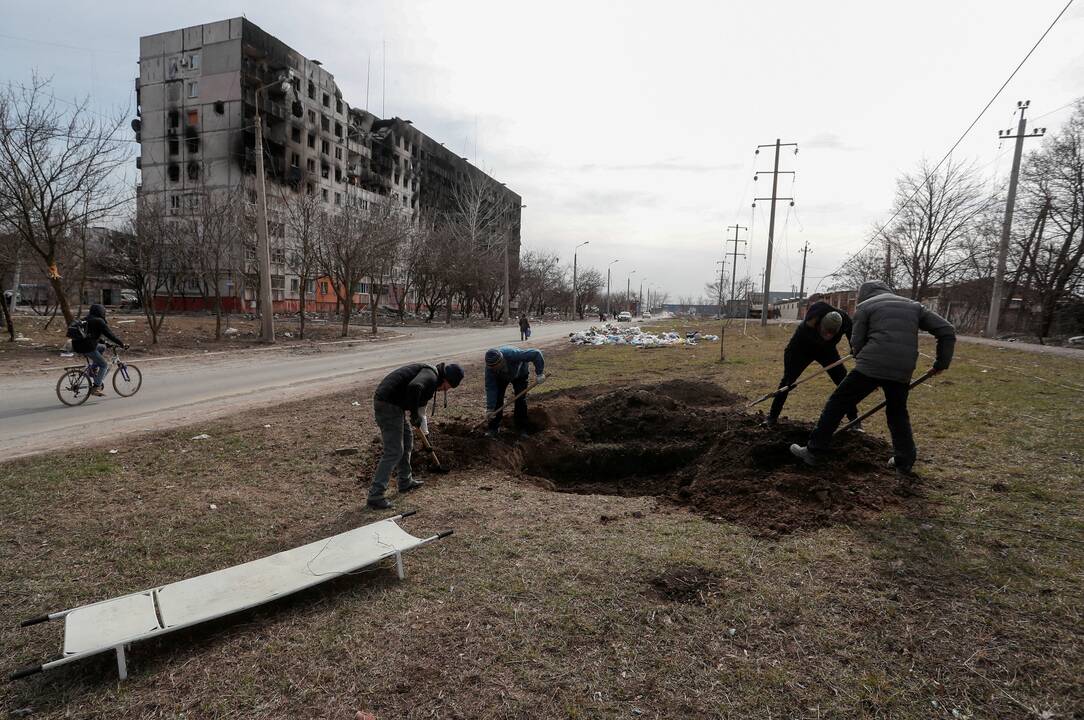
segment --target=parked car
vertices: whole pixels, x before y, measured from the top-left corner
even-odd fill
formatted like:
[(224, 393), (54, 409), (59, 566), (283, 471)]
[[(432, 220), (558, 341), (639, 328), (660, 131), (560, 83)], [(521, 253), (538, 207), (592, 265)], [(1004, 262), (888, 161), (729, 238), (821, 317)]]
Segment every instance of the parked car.
[(620, 313), (617, 317), (617, 322), (631, 322), (632, 318), (631, 313), (626, 311)]
[(648, 320), (652, 318), (652, 314), (649, 312), (643, 312), (641, 317), (645, 320)]

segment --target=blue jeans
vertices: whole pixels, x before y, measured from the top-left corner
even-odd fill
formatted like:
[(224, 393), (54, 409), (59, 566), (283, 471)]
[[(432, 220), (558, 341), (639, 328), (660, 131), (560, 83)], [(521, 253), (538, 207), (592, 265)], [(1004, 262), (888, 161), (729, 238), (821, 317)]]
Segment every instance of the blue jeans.
[(108, 370), (108, 363), (103, 354), (106, 348), (104, 344), (99, 344), (94, 351), (82, 354), (91, 361), (96, 370), (94, 374), (94, 383), (97, 388), (103, 386), (105, 376)]
[(376, 500), (384, 497), (393, 469), (398, 465), (398, 487), (401, 489), (412, 482), (412, 472), (410, 460), (413, 443), (412, 427), (406, 419), (404, 410), (394, 404), (374, 399), (374, 416), (381, 433), (383, 452), (368, 494), (369, 500)]

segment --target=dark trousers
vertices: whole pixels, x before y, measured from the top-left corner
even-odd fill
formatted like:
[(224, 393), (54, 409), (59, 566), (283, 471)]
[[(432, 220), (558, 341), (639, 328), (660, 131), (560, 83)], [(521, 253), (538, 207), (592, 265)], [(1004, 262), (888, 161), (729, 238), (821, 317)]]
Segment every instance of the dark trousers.
[[(514, 404), (514, 426), (517, 431), (523, 431), (527, 429), (527, 407), (526, 394), (516, 400)], [(491, 409), (499, 407), (504, 403), (509, 382), (499, 377), (495, 379), (496, 385), (495, 402)], [(524, 375), (523, 377), (515, 378), (510, 381), (514, 396), (520, 393), (528, 387), (528, 376)], [(503, 410), (497, 412), (489, 423), (489, 429), (495, 431), (499, 429), (503, 416)]]
[(383, 451), (375, 472), (374, 478), (369, 490), (368, 499), (375, 500), (384, 497), (393, 469), (398, 468), (398, 485), (400, 489), (409, 485), (412, 479), (411, 456), (413, 444), (413, 434), (412, 427), (405, 417), (405, 411), (394, 404), (374, 399), (374, 416), (381, 435)]
[(521, 341), (525, 341), (527, 338), (527, 329), (525, 328), (521, 328)]
[(892, 440), (896, 467), (902, 470), (909, 470), (913, 465), (917, 456), (917, 450), (914, 443), (907, 405), (909, 384), (868, 377), (857, 371), (851, 371), (829, 398), (816, 425), (809, 438), (808, 449), (817, 454), (830, 448), (832, 437), (847, 409), (854, 406), (879, 387), (883, 391), (886, 402), (886, 418)]
[[(794, 383), (811, 363), (817, 361), (823, 368), (840, 360), (837, 348), (833, 346), (815, 351), (800, 346), (788, 345), (784, 354), (784, 374), (779, 384), (778, 388), (784, 388)], [(769, 413), (770, 418), (777, 419), (781, 412), (790, 392), (777, 394), (774, 398)], [(841, 363), (826, 372), (837, 387), (847, 376), (847, 371)], [(857, 407), (853, 405), (845, 409), (847, 417), (852, 420), (857, 418)]]

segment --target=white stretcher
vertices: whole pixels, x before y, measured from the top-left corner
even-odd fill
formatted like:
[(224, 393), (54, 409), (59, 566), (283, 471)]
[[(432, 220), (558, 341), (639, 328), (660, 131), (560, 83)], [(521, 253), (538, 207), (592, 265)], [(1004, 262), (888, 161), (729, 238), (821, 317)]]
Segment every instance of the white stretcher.
[(401, 580), (404, 576), (402, 553), (452, 534), (451, 529), (424, 539), (406, 533), (396, 522), (416, 511), (408, 512), (311, 543), (239, 565), (143, 591), (33, 618), (22, 623), (23, 627), (51, 620), (65, 619), (63, 655), (54, 660), (19, 670), (8, 677), (12, 680), (48, 670), (102, 652), (115, 651), (120, 679), (127, 678), (125, 649), (130, 643), (148, 639), (254, 607), (393, 557)]

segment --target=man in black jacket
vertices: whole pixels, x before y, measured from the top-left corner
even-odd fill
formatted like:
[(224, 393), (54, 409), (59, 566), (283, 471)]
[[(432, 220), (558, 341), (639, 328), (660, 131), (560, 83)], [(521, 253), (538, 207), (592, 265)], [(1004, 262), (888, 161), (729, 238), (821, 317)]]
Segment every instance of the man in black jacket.
[[(381, 433), (383, 452), (368, 494), (367, 506), (371, 508), (384, 510), (392, 507), (392, 503), (384, 497), (393, 468), (398, 467), (398, 489), (401, 494), (420, 487), (425, 483), (413, 479), (410, 460), (413, 443), (412, 427), (419, 428), (421, 432), (428, 434), (428, 424), (424, 408), (436, 392), (457, 387), (465, 375), (460, 365), (439, 363), (435, 366), (419, 363), (402, 366), (386, 376), (379, 385), (374, 395), (374, 415)], [(404, 419), (407, 412), (411, 415), (408, 425)]]
[(917, 302), (894, 294), (884, 282), (870, 281), (860, 286), (852, 339), (855, 368), (837, 388), (828, 400), (806, 446), (791, 445), (790, 451), (809, 465), (816, 465), (818, 456), (829, 450), (832, 437), (846, 409), (856, 404), (880, 386), (884, 394), (886, 403), (885, 411), (894, 451), (888, 465), (903, 473), (909, 473), (917, 457), (907, 405), (911, 379), (918, 359), (918, 330), (925, 330), (937, 339), (936, 357), (931, 371), (936, 374), (948, 369), (953, 355), (956, 336), (952, 325)]
[[(850, 343), (852, 332), (851, 318), (844, 312), (823, 301), (817, 301), (808, 308), (804, 321), (798, 325), (784, 352), (784, 373), (779, 385), (780, 389), (787, 388), (795, 382), (812, 362), (817, 361), (823, 368), (841, 360), (837, 345), (844, 335)], [(775, 395), (767, 418), (764, 423), (767, 428), (775, 425), (790, 392), (781, 392)], [(846, 369), (840, 364), (826, 371), (837, 387), (847, 375)], [(857, 409), (853, 405), (845, 411), (850, 420), (857, 418)]]
[(105, 350), (105, 346), (101, 343), (102, 336), (117, 345), (125, 348), (129, 347), (111, 332), (105, 317), (105, 308), (99, 304), (92, 304), (89, 309), (88, 314), (81, 323), (84, 327), (82, 337), (72, 337), (72, 350), (90, 359), (97, 369), (94, 378), (94, 386), (89, 393), (99, 396), (104, 395), (104, 381), (108, 368), (108, 363), (102, 354)]

